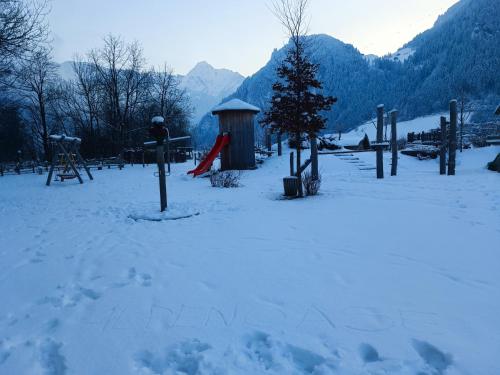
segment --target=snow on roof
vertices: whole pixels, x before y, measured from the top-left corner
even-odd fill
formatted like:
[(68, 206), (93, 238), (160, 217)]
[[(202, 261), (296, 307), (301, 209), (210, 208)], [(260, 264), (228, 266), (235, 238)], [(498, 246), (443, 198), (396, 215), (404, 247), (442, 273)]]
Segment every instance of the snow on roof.
[(239, 99), (233, 99), (216, 107), (212, 110), (212, 114), (216, 115), (217, 114), (222, 112), (231, 111), (248, 111), (256, 113), (259, 113), (261, 110), (257, 107), (243, 101)]
[(64, 134), (60, 135), (51, 135), (48, 137), (52, 140), (57, 141), (61, 141), (74, 142), (81, 143), (81, 139), (76, 137), (70, 137)]
[(165, 121), (163, 117), (161, 116), (156, 116), (154, 117), (153, 117), (151, 121), (153, 125), (154, 124), (163, 124)]

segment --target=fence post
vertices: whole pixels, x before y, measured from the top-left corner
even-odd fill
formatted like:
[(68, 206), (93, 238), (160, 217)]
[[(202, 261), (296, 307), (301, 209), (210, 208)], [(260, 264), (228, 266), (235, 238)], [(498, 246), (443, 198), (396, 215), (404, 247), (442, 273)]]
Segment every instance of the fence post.
[(441, 137), (440, 158), (440, 175), (446, 175), (446, 171), (447, 165), (446, 161), (447, 147), (447, 121), (446, 117), (442, 116), (440, 119)]
[(397, 119), (398, 111), (394, 110), (390, 112), (391, 118), (391, 141), (392, 155), (392, 159), (391, 176), (397, 176), (398, 160), (398, 155), (397, 132)]
[(457, 100), (451, 100), (450, 103), (450, 123), (449, 146), (449, 150), (448, 173), (449, 176), (454, 176), (456, 173), (456, 162), (457, 140)]
[(383, 156), (383, 148), (381, 144), (383, 143), (384, 118), (384, 105), (379, 105), (377, 108), (377, 139), (376, 141), (378, 145), (376, 147), (376, 159), (377, 179), (384, 179)]

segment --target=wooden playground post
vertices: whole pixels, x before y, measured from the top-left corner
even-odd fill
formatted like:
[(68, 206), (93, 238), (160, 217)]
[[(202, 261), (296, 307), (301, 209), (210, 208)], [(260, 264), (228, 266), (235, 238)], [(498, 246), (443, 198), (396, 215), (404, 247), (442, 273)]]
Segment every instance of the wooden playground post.
[(156, 148), (157, 154), (157, 161), (159, 173), (160, 200), (161, 206), (161, 212), (165, 211), (167, 207), (166, 177), (165, 162), (164, 155), (164, 146), (163, 142), (158, 141)]
[(310, 140), (311, 146), (311, 175), (313, 180), (318, 180), (319, 178), (319, 171), (318, 154), (318, 150), (317, 139), (314, 135)]
[(150, 129), (150, 134), (156, 139), (156, 143), (157, 163), (159, 174), (160, 200), (161, 208), (161, 212), (164, 212), (167, 208), (167, 198), (166, 181), (165, 158), (165, 149), (164, 147), (165, 139), (168, 135), (168, 132), (164, 124), (164, 118), (160, 116), (157, 116), (152, 119), (152, 126)]
[(397, 119), (398, 111), (394, 110), (390, 112), (391, 120), (391, 141), (392, 155), (392, 159), (391, 176), (397, 176), (398, 160), (398, 155), (397, 132)]
[(383, 154), (383, 141), (384, 119), (384, 105), (379, 105), (377, 108), (377, 138), (376, 143), (377, 141), (376, 152), (376, 157), (377, 179), (384, 179)]
[(454, 176), (456, 173), (456, 162), (457, 140), (457, 100), (451, 100), (450, 103), (450, 123), (449, 146), (449, 150), (448, 173), (449, 176)]
[(447, 147), (447, 121), (446, 117), (442, 116), (440, 119), (441, 138), (440, 155), (440, 175), (446, 175), (446, 169), (447, 165), (446, 161)]

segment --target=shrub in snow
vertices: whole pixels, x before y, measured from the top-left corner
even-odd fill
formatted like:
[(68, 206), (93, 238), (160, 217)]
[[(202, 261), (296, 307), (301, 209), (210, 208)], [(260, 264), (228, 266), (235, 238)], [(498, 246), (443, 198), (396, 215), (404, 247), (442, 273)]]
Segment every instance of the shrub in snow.
[(215, 171), (210, 176), (210, 180), (212, 187), (225, 188), (235, 188), (240, 186), (240, 172), (234, 171)]
[(314, 196), (318, 194), (321, 186), (321, 175), (319, 175), (317, 179), (314, 179), (311, 173), (310, 172), (306, 172), (303, 176), (302, 182), (304, 187), (305, 192), (307, 196)]
[(322, 137), (318, 137), (319, 144), (318, 145), (318, 149), (321, 150), (325, 149), (330, 150), (338, 150), (342, 148), (342, 146), (337, 142), (337, 138), (331, 135), (327, 135)]
[(360, 141), (359, 145), (359, 149), (362, 150), (367, 150), (371, 149), (371, 144), (369, 138), (367, 134), (365, 134), (365, 137)]

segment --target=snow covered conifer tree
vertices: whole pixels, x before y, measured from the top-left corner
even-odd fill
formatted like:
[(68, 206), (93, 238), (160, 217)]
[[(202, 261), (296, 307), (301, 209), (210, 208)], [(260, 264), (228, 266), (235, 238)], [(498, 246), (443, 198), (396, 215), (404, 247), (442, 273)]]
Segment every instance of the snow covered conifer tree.
[(301, 137), (304, 133), (314, 138), (326, 126), (326, 119), (321, 115), (321, 111), (329, 110), (336, 100), (334, 97), (321, 95), (322, 84), (316, 78), (319, 66), (311, 62), (306, 53), (306, 23), (305, 16), (308, 0), (277, 0), (274, 4), (274, 13), (283, 25), (289, 36), (291, 45), (287, 52), (287, 56), (277, 69), (278, 80), (273, 86), (273, 95), (270, 108), (265, 114), (261, 124), (270, 127), (273, 132), (285, 133), (296, 139), (297, 162), (299, 197), (303, 196), (302, 178), (300, 173), (301, 165)]

